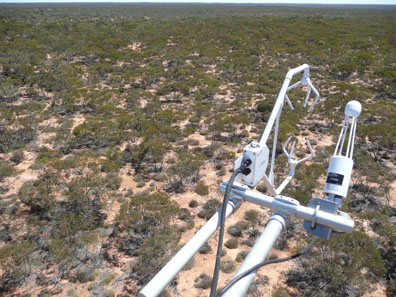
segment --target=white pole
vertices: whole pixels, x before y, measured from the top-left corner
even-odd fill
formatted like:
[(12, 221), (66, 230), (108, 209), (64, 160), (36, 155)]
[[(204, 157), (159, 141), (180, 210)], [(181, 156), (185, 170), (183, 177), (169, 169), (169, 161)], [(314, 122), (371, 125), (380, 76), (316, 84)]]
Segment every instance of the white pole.
[(273, 142), (273, 146), (271, 156), (271, 163), (269, 177), (270, 182), (274, 187), (274, 171), (275, 159), (277, 142), (279, 126), (280, 116), (282, 111), (283, 105), (283, 101), (282, 104), (279, 110), (278, 114), (276, 118), (274, 134)]
[[(195, 254), (199, 249), (217, 229), (219, 225), (221, 208), (182, 248), (155, 276), (139, 293), (138, 297), (157, 297), (175, 276), (187, 263)], [(230, 199), (226, 209), (226, 218), (230, 215), (241, 205)]]
[[(265, 229), (244, 261), (238, 270), (234, 278), (246, 271), (252, 267), (264, 261), (273, 245), (283, 229), (286, 225), (284, 218), (281, 215), (275, 214), (270, 219)], [(256, 274), (256, 272), (252, 272), (232, 286), (222, 297), (235, 297), (244, 296), (248, 289)]]

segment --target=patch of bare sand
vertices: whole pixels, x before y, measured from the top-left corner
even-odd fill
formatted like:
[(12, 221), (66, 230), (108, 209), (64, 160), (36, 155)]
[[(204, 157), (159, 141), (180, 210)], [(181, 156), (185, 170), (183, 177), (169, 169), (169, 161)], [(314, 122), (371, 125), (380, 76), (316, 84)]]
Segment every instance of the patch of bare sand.
[(390, 296), (386, 294), (386, 287), (382, 285), (379, 283), (375, 283), (373, 286), (373, 291), (365, 293), (363, 296), (364, 297), (385, 297)]
[(5, 179), (4, 183), (9, 189), (6, 195), (17, 194), (19, 190), (24, 183), (28, 181), (33, 181), (37, 179), (39, 172), (35, 170), (30, 169), (30, 167), (34, 162), (36, 158), (36, 153), (24, 151), (25, 158), (24, 161), (14, 167), (18, 173), (16, 176), (12, 176)]
[(73, 131), (76, 127), (85, 122), (85, 116), (81, 114), (76, 114), (73, 118), (73, 124), (71, 128), (71, 131)]
[(389, 205), (392, 207), (396, 207), (396, 181), (392, 182), (394, 183), (391, 183), (390, 187), (389, 196)]
[(203, 147), (205, 147), (211, 144), (211, 140), (207, 140), (205, 136), (202, 135), (197, 132), (193, 134), (191, 134), (188, 138), (188, 139), (195, 140), (199, 142), (198, 146)]

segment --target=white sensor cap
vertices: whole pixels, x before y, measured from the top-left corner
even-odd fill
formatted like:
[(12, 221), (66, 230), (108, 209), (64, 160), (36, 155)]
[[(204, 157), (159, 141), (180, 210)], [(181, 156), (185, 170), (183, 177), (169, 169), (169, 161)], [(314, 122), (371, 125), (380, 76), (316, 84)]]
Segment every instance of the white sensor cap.
[(362, 108), (361, 103), (355, 100), (352, 100), (347, 103), (345, 110), (345, 115), (349, 117), (356, 117), (356, 118), (360, 115)]

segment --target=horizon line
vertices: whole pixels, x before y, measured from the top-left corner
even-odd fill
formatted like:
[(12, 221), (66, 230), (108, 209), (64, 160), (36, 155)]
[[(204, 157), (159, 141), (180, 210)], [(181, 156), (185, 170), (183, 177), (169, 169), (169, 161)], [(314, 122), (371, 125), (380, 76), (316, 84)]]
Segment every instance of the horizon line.
[(357, 3), (353, 2), (335, 3), (311, 2), (276, 2), (278, 1), (270, 2), (248, 2), (244, 1), (238, 2), (229, 1), (231, 2), (199, 1), (182, 2), (172, 1), (137, 1), (113, 0), (107, 0), (103, 1), (99, 0), (59, 0), (54, 1), (42, 0), (35, 1), (23, 0), (0, 0), (0, 4), (11, 4), (15, 3), (22, 4), (34, 4), (38, 3), (45, 4), (60, 4), (77, 3), (86, 4), (109, 3), (138, 4), (188, 4), (230, 4), (243, 5), (247, 4), (264, 5), (272, 4), (279, 5), (308, 5), (331, 6), (396, 6), (396, 2), (394, 3)]

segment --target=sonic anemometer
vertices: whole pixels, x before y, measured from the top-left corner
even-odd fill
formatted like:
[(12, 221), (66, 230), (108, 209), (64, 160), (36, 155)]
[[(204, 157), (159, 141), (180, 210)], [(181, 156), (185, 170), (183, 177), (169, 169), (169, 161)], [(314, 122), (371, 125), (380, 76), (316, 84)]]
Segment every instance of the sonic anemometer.
[[(290, 150), (286, 150), (292, 137), (283, 144), (282, 148), (290, 167), (287, 177), (276, 187), (274, 173), (280, 118), (285, 102), (294, 111), (294, 107), (287, 93), (298, 86), (306, 86), (307, 90), (303, 106), (310, 112), (318, 101), (320, 96), (318, 92), (312, 84), (309, 77), (309, 65), (304, 64), (288, 71), (262, 136), (259, 142), (254, 141), (247, 145), (243, 150), (242, 156), (235, 161), (233, 174), (229, 181), (223, 181), (220, 187), (220, 191), (225, 193), (223, 206), (179, 251), (153, 278), (139, 293), (139, 297), (154, 297), (159, 295), (175, 276), (188, 262), (215, 231), (220, 226), (219, 240), (210, 296), (222, 296), (233, 297), (244, 296), (255, 276), (258, 268), (268, 264), (281, 262), (293, 259), (307, 252), (312, 246), (317, 237), (330, 239), (333, 233), (347, 233), (353, 231), (354, 221), (345, 213), (340, 211), (342, 200), (347, 194), (353, 166), (353, 150), (356, 131), (357, 119), (361, 112), (361, 104), (357, 101), (350, 101), (345, 107), (345, 116), (334, 154), (330, 159), (324, 190), (324, 198), (313, 198), (306, 207), (295, 199), (281, 194), (293, 177), (298, 165), (313, 158), (314, 154), (310, 141), (306, 138), (306, 142), (310, 155), (300, 160), (293, 159), (295, 141), (292, 142)], [(220, 254), (222, 247), (225, 219), (237, 210), (242, 203), (246, 201), (264, 206), (275, 210), (264, 230), (229, 284), (218, 293), (216, 291), (219, 272)], [(265, 261), (269, 252), (282, 230), (286, 228), (286, 217), (293, 215), (304, 220), (303, 226), (307, 232), (315, 237), (308, 246), (298, 253), (286, 258)], [(265, 195), (253, 190), (262, 179), (271, 195)], [(293, 76), (302, 72), (302, 79), (290, 86)], [(271, 151), (267, 142), (271, 133), (273, 134)], [(312, 91), (316, 95), (308, 107)]]

